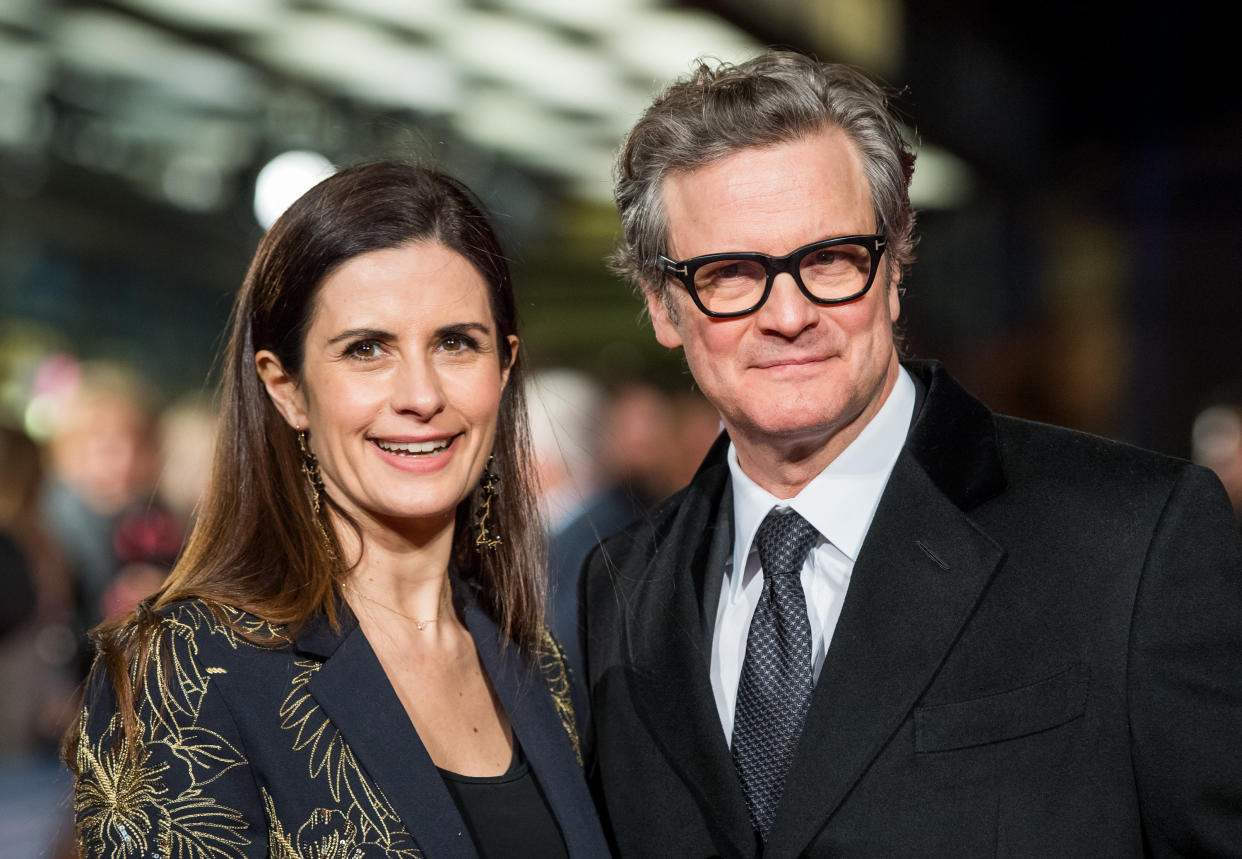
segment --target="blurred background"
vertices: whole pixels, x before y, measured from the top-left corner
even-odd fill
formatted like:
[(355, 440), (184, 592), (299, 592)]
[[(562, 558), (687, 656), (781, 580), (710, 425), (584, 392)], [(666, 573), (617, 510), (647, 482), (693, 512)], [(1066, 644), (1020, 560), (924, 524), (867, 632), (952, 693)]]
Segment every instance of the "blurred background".
[(1226, 28), (1200, 4), (1043, 2), (998, 4), (969, 0), (418, 0), (0, 0), (0, 585), (0, 856), (52, 856), (65, 832), (64, 782), (51, 761), (89, 652), (84, 630), (158, 586), (190, 524), (213, 433), (208, 374), (233, 293), (264, 227), (290, 198), (335, 166), (384, 156), (432, 162), (459, 176), (486, 200), (514, 262), (536, 408), (542, 415), (546, 501), (556, 559), (571, 569), (583, 539), (685, 481), (717, 427), (677, 356), (657, 347), (637, 301), (601, 264), (619, 233), (609, 194), (612, 151), (654, 92), (701, 55), (736, 61), (777, 45), (860, 66), (894, 87), (919, 159), (913, 191), (923, 239), (904, 294), (907, 353), (937, 358), (995, 409), (1077, 427), (1207, 463), (1236, 487), (1242, 482), (1242, 291), (1242, 113)]

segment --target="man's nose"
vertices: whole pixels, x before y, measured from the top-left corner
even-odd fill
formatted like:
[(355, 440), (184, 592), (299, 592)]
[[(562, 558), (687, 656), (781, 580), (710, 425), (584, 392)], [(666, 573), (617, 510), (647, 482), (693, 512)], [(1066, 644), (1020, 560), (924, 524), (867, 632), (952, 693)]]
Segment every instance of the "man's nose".
[(819, 319), (819, 309), (800, 289), (792, 274), (782, 273), (776, 276), (767, 299), (756, 315), (756, 321), (765, 332), (793, 339), (809, 327), (813, 327)]

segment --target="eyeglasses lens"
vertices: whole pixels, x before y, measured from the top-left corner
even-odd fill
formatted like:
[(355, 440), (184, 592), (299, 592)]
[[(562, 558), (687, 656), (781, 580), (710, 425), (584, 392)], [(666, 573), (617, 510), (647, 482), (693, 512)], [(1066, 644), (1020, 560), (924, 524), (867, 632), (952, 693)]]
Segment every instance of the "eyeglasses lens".
[(865, 289), (871, 274), (872, 257), (869, 250), (862, 245), (842, 244), (811, 251), (800, 261), (799, 272), (804, 286), (814, 296), (821, 299), (841, 299), (850, 297)]
[[(797, 263), (799, 276), (805, 289), (816, 298), (830, 300), (851, 298), (865, 289), (871, 277), (872, 255), (866, 246), (855, 244), (839, 244), (808, 251)], [(694, 288), (702, 304), (712, 313), (730, 313), (746, 311), (760, 302), (767, 284), (768, 270), (761, 261), (747, 259), (725, 259), (704, 264), (694, 273)]]
[(700, 300), (709, 311), (720, 313), (739, 312), (754, 306), (761, 298), (766, 287), (767, 273), (762, 263), (752, 260), (724, 260), (709, 263), (699, 268), (694, 277), (695, 288)]

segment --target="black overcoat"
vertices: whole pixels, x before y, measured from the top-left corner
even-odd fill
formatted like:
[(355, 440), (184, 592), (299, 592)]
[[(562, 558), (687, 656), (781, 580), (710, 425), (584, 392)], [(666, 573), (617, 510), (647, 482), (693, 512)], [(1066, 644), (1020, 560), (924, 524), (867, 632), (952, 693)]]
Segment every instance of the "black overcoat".
[[(1033, 857), (1242, 856), (1242, 539), (1220, 484), (1203, 468), (1084, 434), (991, 414), (934, 363), (907, 364), (925, 394), (859, 554), (764, 857)], [(723, 437), (688, 487), (591, 556), (584, 577), (584, 628), (593, 723), (593, 777), (609, 832), (621, 857), (751, 857), (759, 853), (710, 690), (708, 662), (724, 561), (731, 549), (731, 498)]]

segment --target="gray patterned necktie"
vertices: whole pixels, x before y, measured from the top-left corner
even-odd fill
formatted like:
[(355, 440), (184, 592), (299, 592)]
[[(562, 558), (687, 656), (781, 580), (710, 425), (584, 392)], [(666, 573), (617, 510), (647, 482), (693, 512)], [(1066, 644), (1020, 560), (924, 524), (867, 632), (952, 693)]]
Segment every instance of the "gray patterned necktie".
[(763, 590), (750, 625), (737, 700), (732, 749), (734, 764), (745, 794), (752, 824), (765, 843), (784, 789), (784, 781), (803, 727), (812, 692), (811, 635), (801, 577), (802, 565), (818, 534), (814, 527), (795, 511), (774, 509), (766, 516), (755, 537), (764, 576)]

